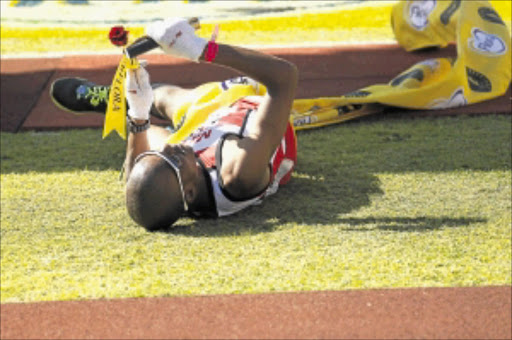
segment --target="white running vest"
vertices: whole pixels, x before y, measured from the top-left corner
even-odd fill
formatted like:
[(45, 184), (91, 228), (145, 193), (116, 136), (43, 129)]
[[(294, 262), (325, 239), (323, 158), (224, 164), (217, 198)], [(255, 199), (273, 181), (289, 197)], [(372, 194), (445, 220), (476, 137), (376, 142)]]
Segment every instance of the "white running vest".
[(196, 155), (203, 163), (207, 169), (213, 192), (217, 213), (219, 217), (233, 214), (249, 206), (261, 203), (264, 197), (275, 193), (280, 185), (284, 184), (289, 180), (296, 161), (297, 150), (296, 137), (291, 124), (288, 125), (286, 132), (280, 145), (272, 157), (269, 165), (271, 169), (271, 179), (267, 189), (251, 198), (240, 200), (234, 199), (223, 189), (220, 177), (221, 160), (220, 158), (222, 145), (228, 135), (246, 136), (247, 132), (245, 128), (254, 115), (250, 115), (258, 108), (263, 96), (248, 96), (239, 100), (229, 107), (222, 108), (210, 114), (206, 121), (193, 131), (183, 142), (193, 148)]

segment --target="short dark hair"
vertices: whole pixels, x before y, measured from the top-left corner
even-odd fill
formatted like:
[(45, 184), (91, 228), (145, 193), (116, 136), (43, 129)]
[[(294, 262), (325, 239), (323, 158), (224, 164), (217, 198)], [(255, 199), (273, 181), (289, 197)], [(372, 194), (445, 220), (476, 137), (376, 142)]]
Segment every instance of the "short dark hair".
[(170, 227), (174, 223), (183, 215), (183, 205), (178, 182), (175, 174), (172, 170), (163, 160), (153, 157), (145, 157), (136, 163), (133, 168), (126, 183), (126, 204), (129, 215), (135, 222), (150, 231), (158, 230)]

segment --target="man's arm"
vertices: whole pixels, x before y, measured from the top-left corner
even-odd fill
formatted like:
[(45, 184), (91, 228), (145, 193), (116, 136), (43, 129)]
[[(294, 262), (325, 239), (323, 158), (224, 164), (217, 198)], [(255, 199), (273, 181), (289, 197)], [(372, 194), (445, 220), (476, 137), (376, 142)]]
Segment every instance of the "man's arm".
[[(214, 63), (232, 68), (243, 73), (265, 85), (267, 89), (267, 94), (255, 113), (256, 117), (251, 126), (247, 126), (248, 134), (245, 138), (225, 141), (221, 174), (225, 187), (233, 196), (241, 198), (256, 194), (267, 186), (269, 179), (268, 164), (273, 153), (281, 141), (288, 123), (298, 79), (296, 67), (288, 61), (253, 50), (220, 44)], [(204, 60), (204, 53), (199, 60)]]
[[(149, 113), (153, 100), (153, 91), (150, 84), (149, 74), (142, 66), (136, 70), (128, 70), (126, 82), (125, 94), (130, 107), (128, 114), (129, 120), (132, 122), (128, 125), (133, 125), (143, 126), (149, 123)], [(164, 145), (165, 141), (170, 135), (169, 131), (157, 126), (150, 126), (148, 130), (143, 130), (135, 133), (130, 131), (128, 138), (126, 149), (125, 168), (126, 174), (125, 179), (129, 178), (136, 157), (145, 151), (159, 149)]]
[[(127, 180), (129, 177), (134, 164), (135, 158), (140, 154), (146, 151), (150, 150), (149, 143), (146, 131), (134, 134), (130, 132), (128, 136), (126, 151), (125, 162), (124, 166), (125, 168), (125, 179)], [(144, 124), (144, 120), (136, 120), (135, 122), (139, 125)]]
[[(282, 59), (256, 51), (234, 46), (220, 44), (214, 63), (234, 69), (258, 81), (266, 86), (267, 94), (255, 113), (255, 118), (251, 126), (247, 126), (248, 135), (244, 138), (226, 140), (223, 149), (223, 162), (221, 172), (222, 179), (228, 191), (236, 197), (242, 198), (260, 192), (268, 184), (270, 175), (268, 169), (268, 165), (271, 157), (283, 137), (289, 118), (297, 84), (297, 70), (294, 65)], [(207, 44), (206, 40), (195, 35), (195, 31), (185, 19), (179, 18), (170, 18), (163, 21), (154, 22), (147, 27), (146, 32), (168, 54), (196, 61), (203, 60)], [(150, 147), (147, 137), (142, 134), (138, 136), (130, 136), (128, 154), (134, 155), (126, 158), (133, 161), (134, 156)]]

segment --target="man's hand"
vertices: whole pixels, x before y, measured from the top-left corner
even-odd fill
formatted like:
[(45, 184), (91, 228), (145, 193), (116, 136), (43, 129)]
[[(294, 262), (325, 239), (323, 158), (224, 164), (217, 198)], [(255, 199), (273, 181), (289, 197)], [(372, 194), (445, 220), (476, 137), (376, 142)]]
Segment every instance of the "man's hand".
[(132, 119), (139, 120), (149, 120), (149, 114), (153, 100), (153, 91), (150, 82), (148, 73), (141, 65), (137, 70), (129, 69), (127, 70), (127, 74), (125, 86), (125, 94), (129, 107), (128, 114)]
[(186, 19), (180, 18), (170, 18), (163, 21), (157, 21), (149, 24), (146, 30), (146, 34), (158, 43), (165, 53), (174, 56), (185, 58), (197, 62), (203, 51), (207, 43), (207, 40), (195, 35), (195, 30)]

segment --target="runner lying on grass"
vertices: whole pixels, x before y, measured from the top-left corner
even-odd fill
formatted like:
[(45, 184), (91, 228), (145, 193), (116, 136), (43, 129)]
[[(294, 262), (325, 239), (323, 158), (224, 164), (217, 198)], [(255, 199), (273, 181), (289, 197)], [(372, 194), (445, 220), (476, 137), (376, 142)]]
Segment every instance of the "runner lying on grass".
[[(251, 78), (243, 77), (216, 84), (225, 95), (237, 87), (238, 83), (248, 84), (251, 88), (266, 87), (266, 94), (239, 97), (227, 95), (235, 101), (224, 100), (223, 105), (210, 112), (206, 120), (194, 129), (179, 143), (171, 143), (173, 133), (165, 128), (150, 124), (150, 114), (168, 120), (177, 133), (190, 117), (175, 121), (180, 104), (199, 93), (205, 95), (205, 87), (186, 89), (171, 85), (150, 84), (149, 75), (143, 67), (128, 71), (125, 87), (128, 107), (129, 134), (127, 144), (125, 164), (126, 176), (126, 203), (128, 212), (134, 221), (149, 230), (155, 230), (171, 226), (177, 220), (186, 214), (192, 217), (218, 217), (232, 214), (252, 205), (260, 203), (265, 196), (275, 193), (278, 187), (289, 180), (296, 158), (296, 140), (289, 118), (297, 82), (297, 71), (294, 65), (284, 60), (252, 50), (219, 43), (217, 54), (213, 56), (207, 53), (207, 41), (195, 35), (193, 28), (184, 19), (170, 19), (150, 24), (147, 31), (149, 36), (154, 39), (167, 54), (185, 58), (198, 62), (207, 60), (237, 70)], [(50, 92), (52, 99), (59, 108), (74, 112), (91, 111), (105, 113), (109, 88), (78, 78), (61, 78), (53, 83)]]

